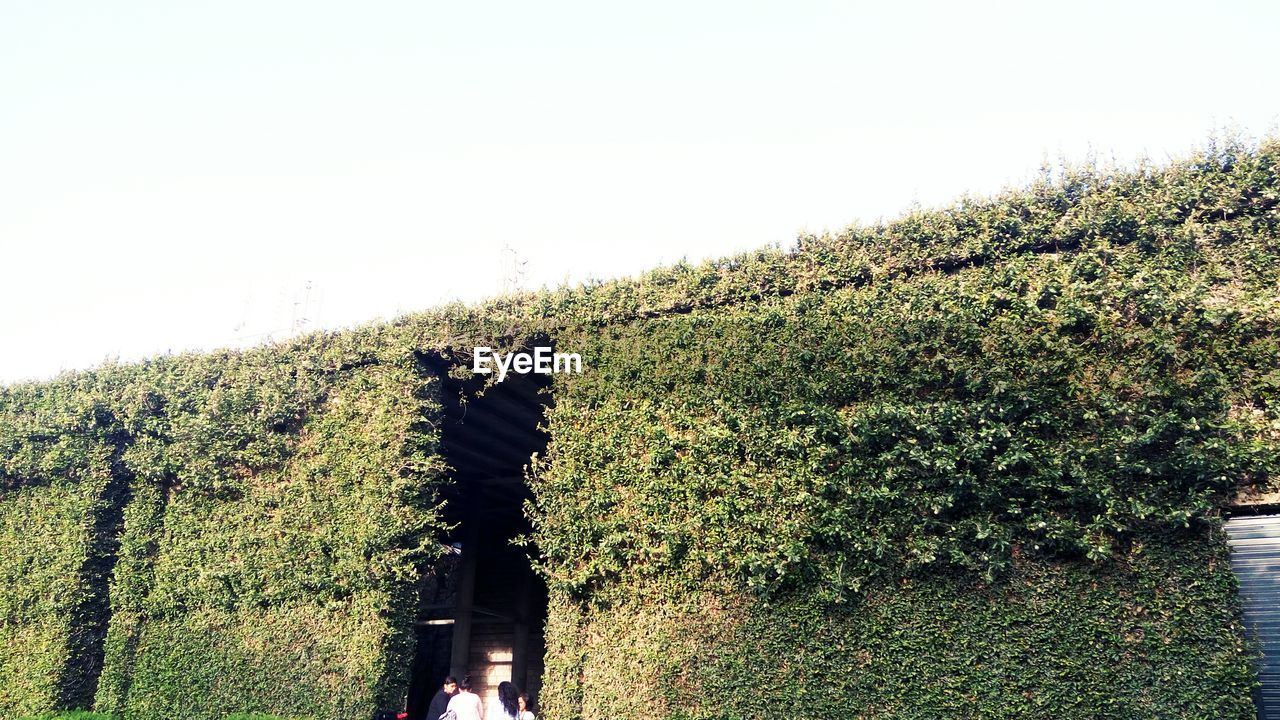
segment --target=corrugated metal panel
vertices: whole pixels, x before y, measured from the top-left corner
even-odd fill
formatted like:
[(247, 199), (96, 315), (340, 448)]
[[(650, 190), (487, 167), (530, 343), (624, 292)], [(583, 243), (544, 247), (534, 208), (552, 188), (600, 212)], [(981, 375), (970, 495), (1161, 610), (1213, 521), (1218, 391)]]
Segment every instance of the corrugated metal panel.
[(1280, 720), (1280, 515), (1234, 517), (1225, 524), (1232, 552), (1232, 567), (1238, 579), (1246, 626), (1251, 636), (1265, 655), (1258, 671), (1262, 687), (1256, 698), (1260, 720)]

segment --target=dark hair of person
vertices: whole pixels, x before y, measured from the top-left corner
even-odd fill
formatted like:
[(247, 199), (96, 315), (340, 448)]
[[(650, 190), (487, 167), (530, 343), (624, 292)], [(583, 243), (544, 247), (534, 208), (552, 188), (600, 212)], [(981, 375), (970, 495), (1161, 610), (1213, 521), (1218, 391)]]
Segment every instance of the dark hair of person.
[(497, 690), (498, 694), (498, 698), (507, 714), (514, 717), (518, 715), (518, 700), (520, 692), (517, 686), (508, 681), (504, 681), (498, 684)]
[(444, 680), (442, 684), (451, 684), (458, 685), (457, 679), (453, 676), (447, 676)]
[(534, 711), (531, 700), (526, 692), (522, 692), (517, 696), (525, 701), (526, 709), (530, 711)]
[(458, 684), (459, 690), (471, 691), (472, 687), (471, 677), (468, 675), (463, 678)]

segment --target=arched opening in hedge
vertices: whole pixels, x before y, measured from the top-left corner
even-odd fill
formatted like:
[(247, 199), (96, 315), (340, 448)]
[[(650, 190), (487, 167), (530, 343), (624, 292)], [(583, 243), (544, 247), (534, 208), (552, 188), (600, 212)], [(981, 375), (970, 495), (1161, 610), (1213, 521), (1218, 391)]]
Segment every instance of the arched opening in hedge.
[(471, 676), (475, 690), (487, 704), (496, 701), (496, 687), (508, 679), (535, 698), (541, 685), (547, 594), (546, 585), (532, 569), (527, 549), (513, 544), (513, 540), (529, 532), (523, 504), (531, 496), (525, 481), (525, 469), (533, 454), (545, 452), (548, 437), (540, 427), (549, 399), (547, 375), (513, 375), (483, 390), (483, 378), (447, 379), (443, 391), (442, 453), (450, 465), (453, 481), (444, 493), (447, 520), (455, 529), (443, 542), (453, 550), (424, 575), (408, 704), (411, 719), (424, 718), (430, 701), (446, 675)]

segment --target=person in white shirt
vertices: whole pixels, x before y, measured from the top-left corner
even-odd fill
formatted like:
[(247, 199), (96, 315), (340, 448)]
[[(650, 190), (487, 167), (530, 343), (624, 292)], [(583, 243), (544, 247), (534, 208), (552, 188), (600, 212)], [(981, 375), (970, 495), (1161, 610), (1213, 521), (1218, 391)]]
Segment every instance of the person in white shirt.
[(446, 712), (453, 711), (456, 720), (482, 720), (482, 703), (478, 695), (473, 692), (469, 675), (458, 686), (458, 692), (449, 701)]
[(536, 720), (536, 717), (530, 708), (530, 703), (527, 693), (520, 693), (518, 700), (518, 710), (519, 708), (518, 720)]
[(519, 709), (518, 704), (519, 690), (512, 682), (504, 681), (498, 684), (498, 701), (490, 705), (487, 720), (518, 720)]

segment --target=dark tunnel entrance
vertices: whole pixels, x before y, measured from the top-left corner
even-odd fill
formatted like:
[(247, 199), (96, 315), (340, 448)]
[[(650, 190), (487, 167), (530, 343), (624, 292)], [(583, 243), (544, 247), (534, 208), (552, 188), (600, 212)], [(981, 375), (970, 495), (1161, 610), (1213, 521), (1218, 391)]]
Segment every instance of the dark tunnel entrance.
[(496, 700), (498, 683), (511, 680), (535, 702), (541, 686), (547, 595), (545, 582), (532, 570), (527, 549), (513, 546), (512, 539), (530, 531), (522, 509), (530, 494), (523, 474), (532, 454), (545, 452), (548, 437), (539, 427), (550, 399), (548, 375), (510, 375), (478, 396), (483, 379), (446, 380), (443, 390), (442, 447), (455, 480), (445, 492), (446, 518), (456, 530), (441, 541), (454, 550), (424, 574), (418, 618), (415, 627), (417, 643), (407, 704), (410, 720), (423, 720), (432, 697), (446, 675), (469, 676), (486, 707)]

